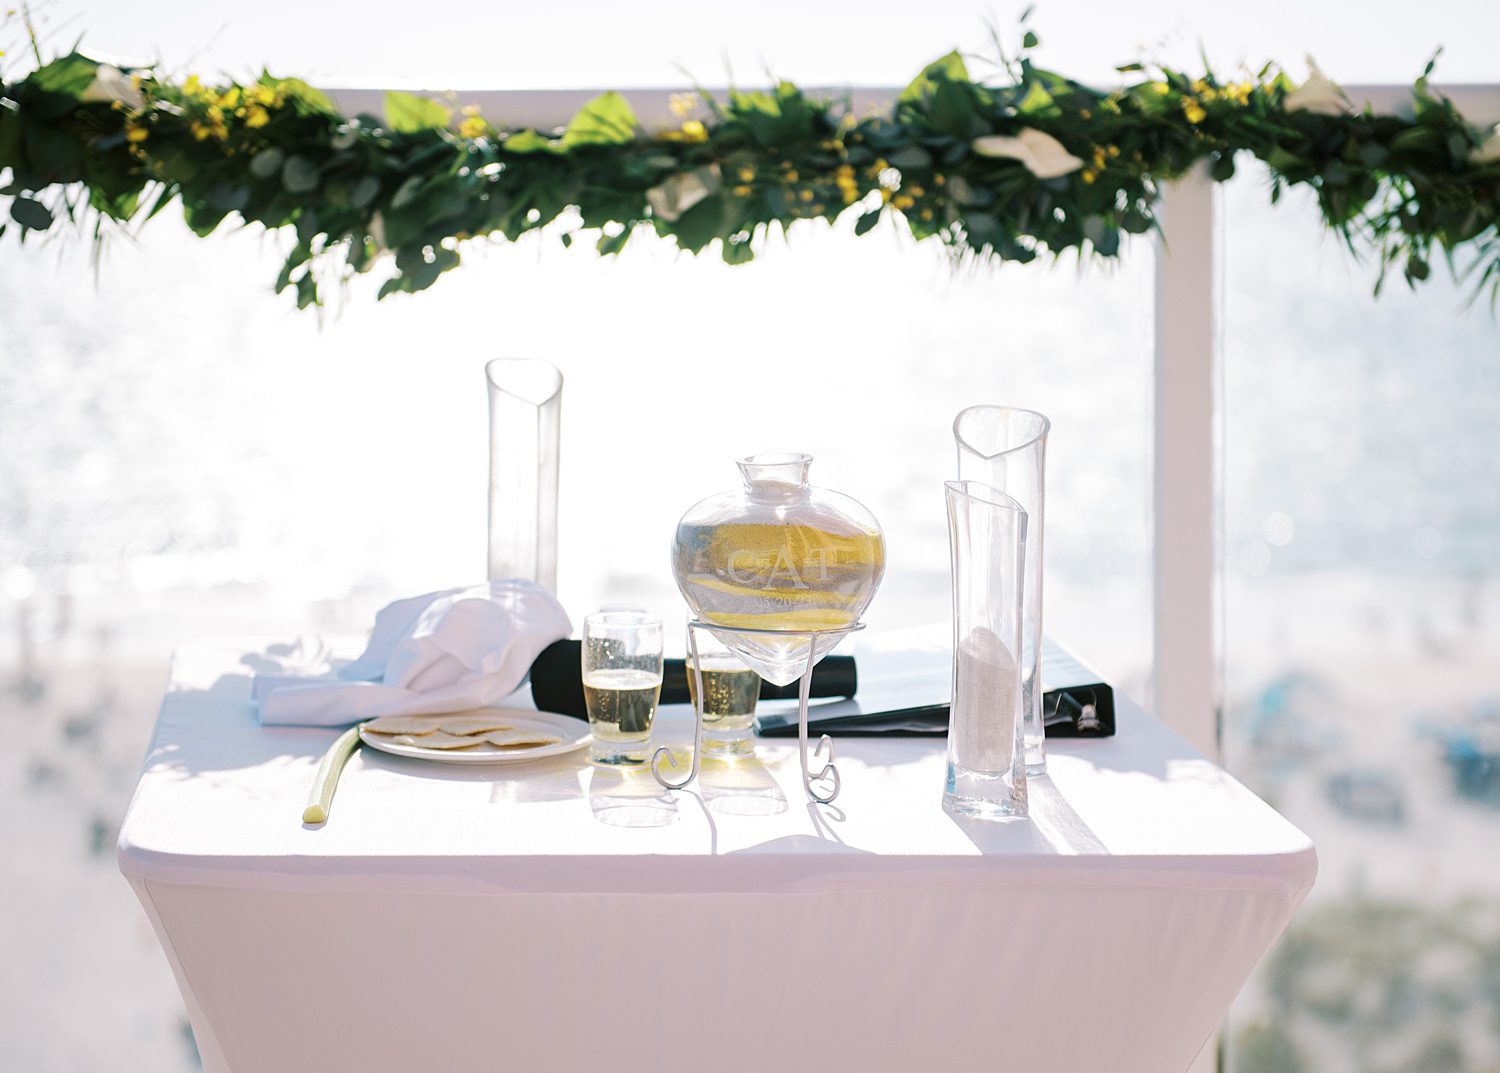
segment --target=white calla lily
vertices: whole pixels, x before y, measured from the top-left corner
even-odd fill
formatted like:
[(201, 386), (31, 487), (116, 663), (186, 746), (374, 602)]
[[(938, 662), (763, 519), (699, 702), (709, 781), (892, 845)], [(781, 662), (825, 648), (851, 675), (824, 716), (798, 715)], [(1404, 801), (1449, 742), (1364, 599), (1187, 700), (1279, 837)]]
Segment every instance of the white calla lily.
[(1481, 164), (1487, 164), (1500, 162), (1500, 124), (1497, 124), (1481, 144), (1470, 152), (1469, 159), (1470, 163)]
[(1287, 94), (1282, 103), (1287, 111), (1305, 111), (1327, 115), (1344, 115), (1355, 111), (1342, 88), (1324, 75), (1310, 56), (1307, 61), (1311, 72), (1307, 80)]
[(144, 105), (145, 99), (130, 77), (117, 67), (110, 64), (100, 64), (91, 83), (80, 96), (80, 101), (102, 103), (117, 102), (133, 109), (138, 109)]
[(718, 166), (713, 166), (675, 173), (656, 186), (648, 190), (646, 196), (654, 216), (671, 223), (718, 189), (720, 184)]
[(1046, 133), (1032, 128), (1025, 128), (1015, 136), (989, 135), (974, 139), (970, 146), (976, 155), (993, 158), (1006, 158), (1018, 160), (1039, 179), (1052, 179), (1068, 174), (1082, 167), (1083, 161), (1070, 153), (1057, 139)]

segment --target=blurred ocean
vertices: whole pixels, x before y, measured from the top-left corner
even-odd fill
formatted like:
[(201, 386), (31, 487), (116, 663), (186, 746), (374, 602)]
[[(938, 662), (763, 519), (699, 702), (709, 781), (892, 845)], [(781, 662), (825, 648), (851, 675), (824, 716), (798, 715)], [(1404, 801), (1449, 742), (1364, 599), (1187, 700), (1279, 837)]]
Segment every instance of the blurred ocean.
[[(1047, 629), (1144, 700), (1150, 653), (1151, 254), (1143, 245), (1114, 270), (957, 268), (892, 231), (860, 241), (799, 232), (741, 270), (637, 241), (617, 263), (534, 243), (480, 252), (426, 295), (380, 303), (362, 282), (320, 320), (271, 295), (280, 240), (244, 232), (199, 242), (162, 217), (138, 239), (112, 242), (95, 279), (82, 241), (0, 246), (0, 715), (0, 814), (15, 817), (0, 892), (0, 916), (14, 922), (0, 979), (0, 1042), (17, 1070), (193, 1069), (192, 1042), (164, 959), (113, 862), (113, 845), (174, 646), (208, 634), (267, 638), (361, 630), (386, 599), (483, 577), (486, 445), (483, 363), (494, 356), (544, 356), (565, 371), (561, 596), (576, 620), (603, 601), (632, 600), (679, 619), (665, 552), (675, 519), (699, 497), (734, 484), (733, 456), (765, 448), (812, 452), (815, 481), (861, 498), (886, 525), (892, 566), (870, 616), (872, 630), (947, 616), (947, 554), (941, 483), (955, 465), (949, 427), (957, 410), (980, 401), (1027, 405), (1050, 415)], [(1241, 179), (1225, 195), (1223, 478), (1225, 741), (1229, 767), (1318, 839), (1323, 869), (1309, 925), (1285, 946), (1358, 966), (1358, 913), (1382, 913), (1412, 934), (1466, 899), (1495, 899), (1500, 863), (1481, 851), (1500, 831), (1500, 330), (1487, 304), (1441, 281), (1412, 296), (1398, 280), (1375, 302), (1368, 267), (1354, 264), (1295, 199), (1272, 214), (1257, 183)], [(1339, 1039), (1356, 1030), (1379, 1044), (1389, 1019), (1294, 1000), (1312, 986), (1294, 955), (1274, 955), (1229, 1029), (1233, 1067), (1248, 1073), (1367, 1073)], [(1500, 994), (1459, 1005), (1420, 998), (1500, 951), (1500, 927), (1478, 922), (1473, 943), (1413, 977), (1411, 1015), (1391, 1029), (1384, 1070), (1490, 1070), (1500, 1057)]]

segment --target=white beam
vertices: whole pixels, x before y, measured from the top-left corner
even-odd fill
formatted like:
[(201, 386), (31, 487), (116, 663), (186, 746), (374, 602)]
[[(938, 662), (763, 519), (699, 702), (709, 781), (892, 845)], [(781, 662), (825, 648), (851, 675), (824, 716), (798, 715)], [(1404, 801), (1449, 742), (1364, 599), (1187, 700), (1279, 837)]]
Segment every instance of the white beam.
[[(543, 130), (563, 127), (581, 106), (604, 90), (577, 88), (548, 90), (448, 89), (410, 89), (406, 91), (446, 102), (451, 106), (473, 104), (495, 124), (508, 127), (532, 127)], [(1488, 126), (1500, 121), (1500, 88), (1494, 85), (1454, 84), (1433, 87), (1434, 92), (1450, 97), (1468, 119), (1477, 125)], [(674, 124), (682, 121), (669, 110), (672, 94), (690, 91), (690, 86), (642, 87), (620, 89), (647, 128)], [(1344, 88), (1354, 106), (1398, 113), (1411, 109), (1410, 86), (1392, 85), (1352, 85)], [(805, 92), (814, 97), (849, 98), (856, 114), (887, 109), (900, 91), (897, 87), (807, 87)], [(367, 113), (383, 117), (385, 88), (347, 87), (325, 90), (344, 114)], [(708, 87), (707, 92), (722, 100), (728, 91), (720, 87)]]
[(1201, 168), (1164, 191), (1161, 207), (1162, 234), (1156, 261), (1155, 320), (1153, 574), (1154, 710), (1205, 755), (1217, 760), (1220, 756), (1215, 604), (1216, 472), (1215, 412), (1218, 362), (1217, 358), (1215, 188)]
[[(456, 110), (460, 106), (475, 105), (487, 119), (501, 127), (530, 127), (545, 131), (564, 127), (583, 105), (603, 91), (596, 89), (561, 89), (557, 90), (411, 90), (414, 94), (439, 100)], [(681, 124), (684, 118), (671, 112), (671, 96), (691, 91), (691, 87), (647, 87), (620, 89), (644, 127), (650, 129)], [(856, 116), (873, 109), (885, 111), (900, 91), (888, 88), (847, 88), (809, 87), (804, 90), (809, 96), (848, 99)], [(325, 91), (344, 115), (363, 113), (384, 116), (384, 89), (343, 88)], [(711, 87), (704, 90), (720, 101), (726, 97), (726, 89)], [(706, 119), (708, 110), (701, 106), (693, 114)]]

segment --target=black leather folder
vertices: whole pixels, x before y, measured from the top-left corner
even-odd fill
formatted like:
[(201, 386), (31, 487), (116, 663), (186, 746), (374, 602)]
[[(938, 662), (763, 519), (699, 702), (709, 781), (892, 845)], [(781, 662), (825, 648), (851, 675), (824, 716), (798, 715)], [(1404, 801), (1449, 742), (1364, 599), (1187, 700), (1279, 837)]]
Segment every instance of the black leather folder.
[[(946, 654), (934, 654), (930, 659), (910, 661), (910, 670), (884, 677), (875, 674), (873, 666), (867, 666), (860, 692), (855, 699), (812, 704), (809, 713), (809, 733), (836, 736), (884, 735), (905, 736), (946, 736), (948, 724), (951, 683)], [(1047, 737), (1103, 737), (1115, 734), (1115, 708), (1112, 688), (1096, 673), (1061, 646), (1047, 638), (1043, 650), (1043, 710)], [(756, 733), (766, 737), (796, 736), (798, 713), (795, 703), (762, 704), (757, 711)]]

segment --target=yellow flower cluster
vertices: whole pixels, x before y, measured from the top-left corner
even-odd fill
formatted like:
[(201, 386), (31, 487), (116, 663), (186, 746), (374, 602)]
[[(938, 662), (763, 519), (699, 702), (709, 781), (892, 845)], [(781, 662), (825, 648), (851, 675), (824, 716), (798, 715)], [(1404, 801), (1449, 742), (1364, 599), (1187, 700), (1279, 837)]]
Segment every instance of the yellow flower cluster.
[(240, 118), (248, 129), (258, 129), (270, 122), (270, 110), (284, 106), (285, 96), (281, 90), (260, 84), (244, 87), (232, 86), (221, 92), (203, 84), (198, 75), (191, 75), (182, 83), (182, 93), (189, 102), (205, 106), (203, 118), (190, 122), (190, 130), (196, 139), (202, 141), (211, 138), (223, 142), (228, 136), (228, 117)]
[(688, 119), (678, 129), (662, 131), (658, 136), (661, 140), (673, 142), (698, 143), (706, 141), (708, 137), (707, 127), (701, 121), (694, 119)]
[(1220, 87), (1212, 85), (1204, 79), (1197, 79), (1190, 85), (1194, 95), (1184, 97), (1183, 102), (1184, 113), (1189, 122), (1196, 124), (1202, 122), (1207, 116), (1203, 105), (1221, 100), (1243, 107), (1248, 105), (1250, 96), (1255, 87), (1254, 83), (1247, 81), (1234, 82)]
[(1220, 90), (1224, 98), (1242, 107), (1248, 104), (1250, 95), (1255, 87), (1251, 82), (1243, 81), (1227, 85)]
[(1107, 166), (1110, 161), (1120, 156), (1120, 149), (1115, 144), (1104, 146), (1093, 146), (1091, 165), (1081, 172), (1080, 177), (1085, 184), (1090, 184), (1094, 183)]
[(461, 112), (464, 117), (460, 123), (458, 130), (461, 137), (472, 139), (478, 138), (486, 134), (488, 130), (488, 125), (480, 113), (479, 107), (474, 105), (463, 106)]
[(215, 105), (210, 105), (205, 112), (205, 120), (195, 120), (190, 123), (190, 128), (195, 139), (202, 141), (211, 137), (222, 142), (228, 137), (228, 131), (222, 108)]
[(845, 204), (851, 204), (859, 198), (858, 187), (853, 167), (847, 164), (839, 166), (835, 174), (835, 183)]
[(753, 192), (752, 183), (756, 176), (754, 169), (747, 166), (741, 166), (738, 172), (739, 184), (733, 188), (733, 193), (739, 197), (749, 197)]

